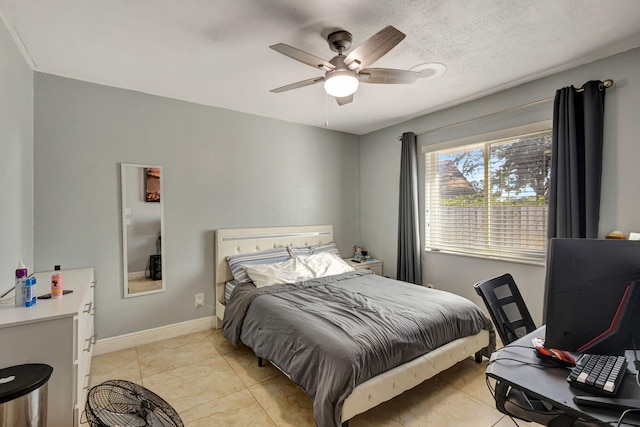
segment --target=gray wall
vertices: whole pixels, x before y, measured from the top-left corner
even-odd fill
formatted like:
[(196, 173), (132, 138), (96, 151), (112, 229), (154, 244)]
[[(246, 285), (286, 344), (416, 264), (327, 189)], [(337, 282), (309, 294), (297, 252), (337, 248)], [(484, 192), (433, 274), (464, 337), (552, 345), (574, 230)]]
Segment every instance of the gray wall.
[[(605, 107), (605, 132), (600, 229), (601, 237), (615, 229), (627, 232), (640, 230), (640, 200), (637, 196), (640, 185), (640, 175), (637, 164), (640, 154), (638, 115), (640, 92), (640, 48), (624, 53), (432, 114), (421, 117), (361, 137), (361, 231), (363, 244), (384, 261), (384, 274), (395, 278), (397, 257), (397, 215), (400, 144), (396, 137), (410, 130), (417, 134), (446, 125), (459, 122), (553, 96), (558, 88), (573, 85), (579, 88), (585, 81), (612, 78), (615, 82), (615, 87), (607, 91)], [(477, 281), (507, 272), (513, 275), (520, 288), (536, 322), (541, 324), (545, 273), (545, 267), (478, 259), (467, 257), (426, 252), (423, 256), (423, 283), (432, 282), (436, 287), (463, 295), (483, 306), (481, 301), (472, 290), (472, 285)], [(533, 108), (488, 119), (476, 124), (423, 134), (417, 138), (421, 146), (550, 118), (553, 110), (553, 101)], [(421, 228), (424, 223), (424, 160), (421, 155), (419, 165)]]
[[(205, 292), (206, 304), (214, 304), (213, 235), (216, 228), (320, 224), (333, 224), (338, 247), (347, 254), (359, 237), (359, 140), (357, 136), (107, 87), (35, 72), (35, 257), (37, 270), (50, 270), (56, 263), (65, 268), (95, 266), (98, 283), (96, 293), (98, 338), (104, 338), (188, 320), (213, 314), (213, 308), (194, 308), (194, 293)], [(166, 293), (123, 299), (121, 236), (120, 162), (163, 165), (164, 205)]]
[(14, 272), (20, 259), (23, 259), (30, 272), (34, 271), (33, 256), (33, 98), (34, 89), (33, 73), (13, 41), (0, 16), (0, 205), (0, 295), (14, 286)]

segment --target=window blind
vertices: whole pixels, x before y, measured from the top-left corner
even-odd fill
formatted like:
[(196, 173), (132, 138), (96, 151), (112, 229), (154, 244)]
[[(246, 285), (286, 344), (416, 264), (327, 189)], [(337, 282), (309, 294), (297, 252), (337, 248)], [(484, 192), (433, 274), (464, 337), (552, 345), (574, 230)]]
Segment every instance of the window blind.
[(551, 155), (551, 129), (432, 151), (425, 153), (425, 249), (507, 260), (537, 263), (543, 263), (545, 258), (549, 179)]

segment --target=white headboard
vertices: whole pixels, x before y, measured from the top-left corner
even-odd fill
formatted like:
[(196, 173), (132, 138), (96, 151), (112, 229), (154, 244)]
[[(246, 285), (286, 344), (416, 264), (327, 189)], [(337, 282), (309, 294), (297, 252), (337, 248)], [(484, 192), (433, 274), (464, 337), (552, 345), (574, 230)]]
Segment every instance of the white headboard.
[(215, 263), (216, 291), (216, 313), (220, 319), (224, 309), (220, 303), (224, 297), (224, 283), (233, 278), (226, 261), (227, 256), (243, 253), (251, 253), (273, 248), (291, 246), (308, 246), (333, 242), (333, 225), (315, 225), (313, 226), (297, 226), (253, 228), (219, 229), (215, 231), (214, 253)]

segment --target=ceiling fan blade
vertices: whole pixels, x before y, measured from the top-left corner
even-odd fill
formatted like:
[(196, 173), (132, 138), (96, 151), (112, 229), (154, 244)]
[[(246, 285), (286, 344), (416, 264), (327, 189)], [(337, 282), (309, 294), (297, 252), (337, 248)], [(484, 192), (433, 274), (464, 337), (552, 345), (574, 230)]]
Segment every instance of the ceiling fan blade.
[(335, 98), (339, 106), (341, 106), (352, 102), (354, 98), (354, 94), (349, 95), (344, 97), (337, 97)]
[(392, 26), (387, 27), (370, 37), (347, 55), (343, 62), (352, 70), (366, 68), (382, 57), (407, 36)]
[(382, 84), (408, 84), (415, 83), (422, 75), (418, 72), (397, 69), (377, 68), (368, 68), (360, 71), (358, 75), (359, 81), (363, 83)]
[(279, 93), (303, 87), (308, 86), (321, 82), (325, 80), (324, 76), (304, 80), (299, 82), (294, 83), (274, 89), (270, 90), (270, 92)]
[(273, 45), (270, 48), (293, 59), (316, 68), (321, 69), (328, 71), (335, 69), (335, 66), (327, 61), (308, 53), (288, 45), (281, 43)]

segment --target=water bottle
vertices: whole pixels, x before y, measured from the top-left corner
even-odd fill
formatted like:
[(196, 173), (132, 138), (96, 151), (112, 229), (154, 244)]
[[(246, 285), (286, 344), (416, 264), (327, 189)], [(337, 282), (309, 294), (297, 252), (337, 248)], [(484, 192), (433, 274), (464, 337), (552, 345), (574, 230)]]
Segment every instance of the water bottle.
[(37, 299), (36, 292), (36, 281), (35, 277), (29, 277), (25, 282), (25, 301), (24, 303), (25, 307), (30, 307), (36, 304)]

